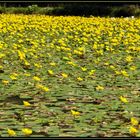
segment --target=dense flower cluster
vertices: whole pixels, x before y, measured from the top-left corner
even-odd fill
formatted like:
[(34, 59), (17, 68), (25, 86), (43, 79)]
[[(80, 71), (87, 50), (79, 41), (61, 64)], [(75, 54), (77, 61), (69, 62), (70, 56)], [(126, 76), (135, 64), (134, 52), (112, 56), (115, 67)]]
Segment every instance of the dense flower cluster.
[[(57, 17), (41, 15), (10, 15), (0, 14), (0, 61), (1, 79), (0, 86), (1, 90), (0, 94), (4, 94), (4, 92), (10, 94), (14, 87), (16, 88), (17, 94), (22, 95), (26, 89), (26, 91), (33, 92), (31, 96), (34, 97), (35, 91), (37, 95), (43, 96), (43, 94), (52, 94), (62, 89), (63, 85), (67, 86), (67, 89), (74, 90), (74, 84), (90, 90), (92, 94), (108, 92), (113, 89), (111, 87), (115, 89), (118, 85), (114, 85), (120, 82), (126, 82), (133, 87), (133, 83), (129, 83), (130, 80), (138, 78), (138, 70), (140, 67), (139, 63), (140, 59), (140, 19), (135, 18), (131, 19), (117, 18), (109, 18), (91, 17), (87, 18), (83, 17), (62, 17), (64, 16)], [(82, 114), (79, 110), (71, 109), (68, 111), (69, 115), (80, 117)], [(28, 108), (32, 107), (32, 104), (24, 100), (23, 105)], [(118, 95), (123, 103), (129, 102), (124, 98), (128, 96)], [(28, 135), (32, 135), (32, 130), (25, 129), (21, 130)], [(9, 128), (8, 132), (10, 136), (15, 136), (16, 132)], [(131, 127), (130, 131), (134, 134), (138, 131)], [(130, 121), (136, 124), (134, 119)]]

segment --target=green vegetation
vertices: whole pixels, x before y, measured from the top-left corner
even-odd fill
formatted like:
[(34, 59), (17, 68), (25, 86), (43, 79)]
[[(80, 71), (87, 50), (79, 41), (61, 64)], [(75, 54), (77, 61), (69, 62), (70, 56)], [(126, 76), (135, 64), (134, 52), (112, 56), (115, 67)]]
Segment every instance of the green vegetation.
[(132, 16), (136, 16), (136, 17), (140, 16), (140, 7), (137, 5), (132, 5), (114, 6), (95, 5), (85, 4), (64, 4), (66, 5), (54, 6), (40, 7), (36, 5), (29, 6), (25, 7), (0, 7), (0, 13), (20, 14), (37, 14), (54, 15), (60, 15), (64, 16), (65, 15), (82, 16), (91, 16), (89, 15), (96, 16), (102, 16), (119, 17), (123, 16), (125, 17)]

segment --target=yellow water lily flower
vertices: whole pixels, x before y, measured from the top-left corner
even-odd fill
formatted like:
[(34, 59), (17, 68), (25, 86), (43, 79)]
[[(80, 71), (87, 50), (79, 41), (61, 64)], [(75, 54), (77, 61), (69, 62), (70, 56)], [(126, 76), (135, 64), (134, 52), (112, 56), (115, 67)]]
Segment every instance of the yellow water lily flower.
[(12, 80), (16, 80), (18, 78), (13, 75), (10, 75), (10, 77)]
[(132, 117), (131, 119), (131, 123), (134, 127), (135, 126), (139, 124), (139, 122), (136, 118)]
[(137, 129), (132, 126), (131, 126), (129, 130), (130, 134), (133, 136), (135, 136), (138, 131)]
[(32, 130), (28, 128), (23, 128), (22, 131), (26, 136), (27, 134), (27, 136), (32, 134)]
[(34, 62), (34, 66), (38, 68), (42, 68), (42, 65), (35, 63)]
[(107, 66), (110, 64), (107, 62), (105, 62), (104, 65)]
[(77, 66), (76, 65), (74, 62), (70, 61), (66, 63), (73, 66)]
[(89, 75), (93, 75), (94, 74), (96, 70), (91, 70), (89, 73)]
[(0, 54), (0, 58), (4, 57), (6, 55), (4, 54)]
[(44, 87), (43, 85), (42, 89), (46, 92), (50, 91), (49, 90), (49, 88), (48, 87)]
[(127, 72), (125, 70), (121, 70), (122, 75), (126, 77), (128, 77), (129, 76)]
[(0, 69), (3, 69), (3, 67), (4, 66), (0, 65)]
[(121, 74), (120, 71), (115, 70), (116, 75), (120, 75)]
[(83, 67), (81, 67), (82, 71), (87, 71), (87, 68)]
[(96, 87), (96, 90), (104, 90), (104, 87), (99, 85)]
[(79, 77), (76, 79), (79, 81), (83, 81), (83, 78)]
[(127, 56), (126, 59), (127, 62), (132, 62), (133, 60), (132, 61), (133, 57), (131, 56)]
[(48, 70), (48, 74), (51, 75), (55, 74), (54, 73), (52, 70)]
[(21, 60), (24, 60), (25, 58), (25, 53), (20, 51), (19, 49), (18, 51), (18, 55)]
[(35, 76), (32, 78), (37, 81), (41, 81), (41, 79), (39, 77)]
[(14, 130), (10, 129), (7, 130), (7, 131), (10, 137), (11, 136), (16, 136), (16, 132)]
[(43, 90), (43, 91), (48, 92), (50, 89), (49, 88), (44, 86), (40, 84), (37, 84), (36, 87)]
[(52, 66), (56, 66), (56, 63), (54, 62), (48, 63)]
[(65, 73), (62, 73), (62, 75), (65, 79), (66, 78), (69, 76)]
[(120, 95), (120, 99), (123, 103), (127, 103), (128, 101), (125, 97), (121, 96)]
[(135, 71), (136, 70), (136, 66), (132, 66), (131, 65), (130, 70)]
[(24, 58), (24, 65), (26, 66), (30, 66), (30, 63), (26, 60)]
[(7, 80), (2, 80), (2, 83), (5, 85), (9, 84), (9, 81)]
[(72, 110), (71, 109), (71, 113), (73, 116), (77, 116), (80, 115), (80, 112)]
[(14, 76), (18, 76), (20, 74), (14, 73), (11, 74)]
[(42, 88), (44, 86), (40, 84), (38, 84), (37, 83), (36, 88)]
[(31, 76), (31, 75), (32, 74), (28, 73), (23, 74), (28, 77)]
[(25, 101), (23, 101), (24, 106), (28, 107), (29, 106), (31, 105), (29, 102)]
[(110, 68), (114, 70), (115, 70), (115, 66), (111, 65), (110, 64)]

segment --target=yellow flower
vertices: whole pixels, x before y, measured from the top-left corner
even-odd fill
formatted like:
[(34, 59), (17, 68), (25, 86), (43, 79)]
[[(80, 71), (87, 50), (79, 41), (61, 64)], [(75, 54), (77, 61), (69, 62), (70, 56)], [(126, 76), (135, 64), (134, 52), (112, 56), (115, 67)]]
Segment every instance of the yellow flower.
[(12, 73), (13, 76), (18, 76), (18, 74), (16, 73)]
[(21, 60), (25, 59), (25, 54), (19, 50), (18, 51), (18, 56), (19, 56)]
[(30, 66), (30, 63), (26, 60), (24, 58), (24, 63), (26, 66)]
[(95, 72), (95, 70), (91, 70), (89, 73), (89, 75), (93, 75)]
[(120, 95), (120, 99), (123, 103), (127, 103), (128, 102), (126, 98), (121, 96)]
[(48, 70), (48, 74), (51, 75), (55, 74), (54, 73), (52, 70)]
[(79, 81), (83, 81), (83, 78), (79, 77), (76, 79)]
[(38, 68), (42, 68), (42, 66), (40, 64), (34, 63), (34, 66)]
[(87, 71), (87, 68), (83, 67), (81, 67), (82, 71)]
[(7, 131), (10, 137), (11, 136), (16, 136), (16, 132), (14, 130), (10, 129), (7, 130)]
[(68, 76), (67, 74), (63, 73), (62, 72), (62, 76), (65, 78), (69, 77)]
[(70, 61), (66, 63), (73, 66), (77, 66), (76, 65), (74, 62)]
[(50, 65), (52, 66), (56, 66), (56, 63), (55, 62), (51, 62)]
[(72, 110), (71, 109), (71, 113), (73, 116), (77, 116), (80, 115), (80, 112)]
[(40, 84), (38, 84), (37, 83), (36, 88), (42, 88), (44, 86)]
[(96, 43), (95, 45), (94, 43), (93, 48), (94, 49), (96, 50), (98, 48)]
[(129, 130), (130, 134), (134, 136), (135, 136), (138, 131), (137, 129), (132, 126), (131, 126)]
[(83, 47), (79, 47), (78, 50), (81, 51), (85, 52), (85, 48)]
[(103, 90), (105, 88), (102, 86), (98, 85), (96, 88), (96, 90)]
[(2, 80), (2, 83), (5, 85), (9, 84), (9, 81), (7, 80)]
[(6, 55), (4, 54), (0, 54), (0, 58), (4, 57)]
[(41, 89), (45, 91), (46, 92), (48, 92), (50, 89), (49, 88), (44, 86), (40, 84), (37, 84), (36, 87)]
[(18, 78), (14, 77), (16, 76), (10, 75), (10, 77), (12, 80), (16, 80)]
[(118, 74), (119, 76), (120, 72), (116, 70), (115, 72), (117, 76)]
[(97, 52), (98, 55), (103, 55), (103, 50), (100, 50), (98, 51)]
[(126, 76), (127, 78), (129, 76), (127, 72), (125, 70), (121, 70), (122, 75)]
[(25, 135), (31, 135), (32, 134), (32, 130), (27, 128), (23, 128), (22, 131)]
[(137, 119), (133, 117), (131, 119), (131, 124), (134, 126), (138, 125), (139, 123)]
[(23, 101), (24, 106), (28, 107), (29, 106), (31, 105), (29, 102), (25, 101)]
[(127, 62), (132, 62), (133, 61), (132, 58), (134, 57), (130, 56), (127, 56), (126, 59)]
[(76, 54), (80, 56), (81, 55), (83, 55), (83, 53), (77, 50), (74, 50), (74, 54)]
[(23, 74), (28, 77), (31, 76), (31, 75), (32, 74), (28, 73)]
[(0, 69), (3, 69), (3, 67), (4, 66), (0, 65)]
[(109, 67), (114, 70), (116, 68), (112, 65)]
[(35, 76), (32, 78), (37, 81), (41, 81), (41, 79), (39, 77)]
[(42, 89), (46, 92), (50, 91), (48, 90), (50, 89), (46, 87), (42, 87)]
[(108, 66), (110, 64), (107, 62), (105, 62), (104, 65)]
[(132, 66), (131, 65), (130, 70), (135, 71), (136, 70), (136, 66)]

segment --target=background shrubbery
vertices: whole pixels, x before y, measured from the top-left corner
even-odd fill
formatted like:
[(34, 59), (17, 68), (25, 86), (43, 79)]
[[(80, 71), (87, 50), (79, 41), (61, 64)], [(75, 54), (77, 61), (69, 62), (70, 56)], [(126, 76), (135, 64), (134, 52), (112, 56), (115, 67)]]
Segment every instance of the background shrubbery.
[(19, 14), (21, 13), (26, 14), (37, 14), (54, 15), (65, 15), (82, 16), (106, 16), (115, 17), (119, 17), (124, 16), (122, 17), (136, 16), (140, 16), (140, 6), (136, 4), (134, 5), (102, 5), (84, 4), (76, 4), (72, 3), (74, 4), (63, 4), (55, 6), (47, 6), (41, 7), (37, 5), (33, 5), (24, 7), (10, 7), (0, 6), (0, 13), (4, 13)]

